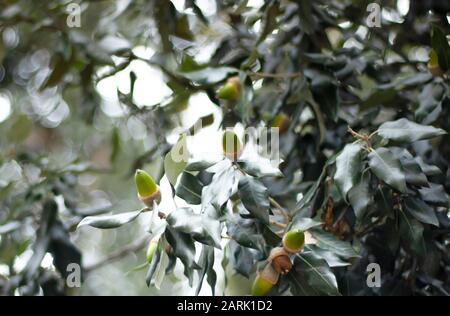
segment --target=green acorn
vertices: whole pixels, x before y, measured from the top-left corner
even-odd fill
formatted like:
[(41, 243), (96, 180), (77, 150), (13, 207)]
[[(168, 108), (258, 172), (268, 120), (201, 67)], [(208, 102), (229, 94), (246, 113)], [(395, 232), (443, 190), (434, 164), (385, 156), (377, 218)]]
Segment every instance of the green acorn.
[(143, 170), (137, 169), (135, 175), (135, 182), (138, 193), (138, 196), (141, 201), (148, 206), (151, 207), (153, 206), (153, 202), (155, 201), (159, 203), (161, 199), (161, 196), (159, 188), (156, 184), (153, 179), (148, 173)]
[(233, 77), (228, 79), (226, 83), (217, 91), (217, 94), (218, 98), (225, 100), (233, 101), (237, 101), (240, 97), (240, 81), (238, 77)]
[(305, 241), (305, 236), (303, 231), (299, 230), (292, 230), (288, 232), (283, 236), (283, 246), (286, 251), (290, 253), (296, 253), (300, 252), (303, 248)]
[(252, 288), (251, 292), (252, 296), (264, 296), (268, 294), (273, 287), (278, 281), (279, 277), (279, 273), (275, 271), (271, 264), (267, 264), (262, 271), (258, 271), (254, 282)]
[(236, 160), (240, 155), (242, 151), (242, 144), (238, 137), (234, 132), (230, 131), (225, 131), (222, 136), (222, 148), (225, 155), (227, 157), (232, 160)]
[(284, 113), (278, 113), (274, 118), (272, 122), (271, 127), (279, 128), (279, 133), (281, 134), (285, 132), (288, 129), (290, 121), (289, 117)]
[(147, 251), (146, 256), (146, 258), (148, 263), (151, 263), (154, 255), (158, 247), (159, 239), (160, 238), (155, 238), (150, 241)]

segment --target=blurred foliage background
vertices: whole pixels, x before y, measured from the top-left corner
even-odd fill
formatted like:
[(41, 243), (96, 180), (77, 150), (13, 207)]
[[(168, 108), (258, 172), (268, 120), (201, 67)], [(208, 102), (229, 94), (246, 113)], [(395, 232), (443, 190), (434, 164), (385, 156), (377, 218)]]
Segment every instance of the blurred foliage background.
[[(269, 179), (266, 183), (272, 196), (277, 197), (286, 208), (294, 210), (300, 194), (319, 178), (326, 161), (353, 139), (346, 128), (372, 130), (385, 121), (407, 116), (422, 124), (437, 126), (449, 132), (449, 88), (447, 75), (437, 75), (427, 68), (431, 48), (436, 50), (443, 73), (450, 65), (448, 51), (441, 37), (432, 42), (432, 25), (443, 34), (449, 34), (449, 4), (445, 1), (379, 1), (382, 11), (380, 29), (366, 26), (368, 0), (297, 1), (117, 0), (64, 1), (0, 0), (0, 294), (44, 294), (121, 295), (194, 294), (178, 265), (175, 275), (165, 278), (160, 291), (145, 284), (146, 270), (131, 271), (145, 261), (146, 231), (151, 215), (145, 214), (136, 221), (116, 230), (74, 229), (84, 216), (139, 209), (132, 177), (136, 168), (146, 168), (170, 193), (170, 186), (164, 175), (163, 158), (181, 134), (203, 116), (206, 127), (190, 143), (190, 152), (215, 143), (220, 150), (218, 129), (222, 127), (270, 125), (278, 113), (284, 113), (290, 120), (289, 130), (281, 139), (283, 179)], [(402, 256), (403, 249), (391, 257), (376, 253), (390, 262), (393, 282), (380, 293), (367, 293), (357, 287), (346, 288), (343, 276), (337, 280), (344, 294), (413, 294), (432, 295), (449, 293), (450, 270), (448, 214), (441, 212), (443, 218), (438, 237), (429, 256), (437, 259), (427, 263), (430, 273), (412, 277), (420, 263), (414, 257)], [(442, 196), (450, 192), (450, 146), (447, 135), (438, 140), (418, 142), (412, 149), (415, 154), (442, 171), (435, 182), (443, 185)], [(229, 76), (230, 70), (240, 70), (249, 97), (231, 109), (216, 97), (216, 89)], [(69, 262), (81, 262), (84, 269), (82, 289), (69, 289), (63, 284)], [(227, 293), (248, 294), (248, 281), (230, 267), (226, 267), (235, 280), (228, 280)], [(340, 238), (350, 240), (352, 220), (338, 222), (345, 216), (338, 209), (332, 232)], [(72, 3), (79, 4), (81, 27), (69, 27), (67, 7)], [(377, 252), (378, 244), (372, 244), (361, 259), (364, 264)], [(174, 208), (169, 192), (160, 207), (169, 212)], [(346, 280), (365, 278), (360, 266), (358, 270)], [(219, 280), (217, 287), (224, 287), (224, 281)], [(210, 294), (209, 289), (203, 289), (201, 294)]]

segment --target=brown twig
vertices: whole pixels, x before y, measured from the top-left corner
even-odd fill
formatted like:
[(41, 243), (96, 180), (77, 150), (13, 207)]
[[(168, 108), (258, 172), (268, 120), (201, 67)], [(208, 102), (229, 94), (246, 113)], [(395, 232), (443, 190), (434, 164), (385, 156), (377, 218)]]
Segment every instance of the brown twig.
[(85, 272), (89, 272), (120, 259), (143, 248), (148, 244), (149, 240), (149, 236), (146, 236), (133, 243), (127, 245), (122, 248), (115, 251), (103, 259), (93, 264), (84, 267)]
[(284, 235), (285, 231), (283, 228), (282, 230), (280, 230), (274, 233), (277, 235), (281, 237)]
[(369, 152), (373, 151), (372, 145), (371, 143), (371, 139), (377, 132), (378, 131), (373, 132), (369, 135), (365, 133), (359, 133), (355, 131), (349, 126), (348, 127), (348, 132), (350, 132), (354, 138), (355, 138), (359, 141), (364, 143), (364, 149), (368, 151)]
[(284, 229), (285, 227), (286, 229), (287, 225), (283, 223), (280, 223), (274, 220), (270, 220), (270, 224), (274, 226), (276, 226)]
[(290, 217), (289, 212), (280, 205), (276, 200), (271, 197), (269, 197), (270, 204), (276, 209), (278, 210), (280, 214), (284, 217), (286, 223), (289, 223), (290, 221)]

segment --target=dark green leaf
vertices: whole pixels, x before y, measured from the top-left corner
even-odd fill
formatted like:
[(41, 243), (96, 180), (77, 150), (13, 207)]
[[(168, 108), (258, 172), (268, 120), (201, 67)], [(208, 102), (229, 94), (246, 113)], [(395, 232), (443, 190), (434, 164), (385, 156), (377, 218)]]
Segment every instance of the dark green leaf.
[(180, 208), (170, 213), (167, 219), (167, 223), (174, 229), (185, 234), (191, 235), (194, 240), (220, 249), (221, 233), (220, 222), (204, 214), (195, 214), (191, 208)]
[(207, 169), (217, 163), (219, 161), (213, 160), (190, 160), (186, 166), (185, 169), (187, 171), (202, 171)]
[(53, 65), (54, 63), (53, 69), (49, 76), (40, 88), (40, 90), (44, 90), (44, 89), (52, 87), (58, 84), (69, 70), (71, 66), (71, 60), (65, 60), (65, 58), (60, 54), (56, 54), (53, 59)]
[(328, 250), (344, 258), (351, 258), (359, 256), (349, 243), (338, 239), (331, 234), (320, 229), (313, 229), (309, 231), (317, 242), (317, 246), (323, 249)]
[(428, 186), (428, 181), (426, 176), (423, 172), (420, 166), (414, 158), (409, 152), (409, 151), (403, 148), (395, 147), (390, 147), (389, 149), (400, 162), (404, 173), (406, 182), (414, 185), (421, 186)]
[(170, 263), (170, 260), (168, 255), (165, 251), (161, 251), (161, 256), (158, 264), (155, 271), (154, 276), (150, 283), (152, 285), (158, 290), (160, 290), (161, 285), (166, 274), (166, 270)]
[(430, 126), (418, 124), (414, 122), (410, 121), (405, 118), (402, 118), (395, 121), (386, 122), (381, 125), (378, 129), (378, 135), (388, 140), (393, 141), (397, 143), (408, 143), (420, 140), (428, 139), (446, 134), (444, 130)]
[(157, 249), (154, 254), (148, 268), (146, 275), (146, 283), (149, 288), (150, 285), (161, 257), (161, 250), (159, 249)]
[(366, 211), (372, 200), (372, 196), (370, 190), (370, 173), (366, 171), (362, 174), (357, 183), (349, 192), (349, 201), (354, 210), (355, 214), (358, 219), (362, 219), (364, 216)]
[(319, 177), (309, 189), (300, 201), (296, 204), (296, 208), (294, 214), (298, 214), (300, 210), (304, 209), (304, 208), (310, 204), (317, 192), (327, 173), (327, 168), (330, 164), (334, 163), (335, 159), (329, 159), (326, 164), (321, 173)]
[(67, 267), (71, 264), (77, 264), (81, 267), (81, 258), (82, 256), (80, 251), (71, 240), (69, 233), (67, 229), (60, 220), (56, 219), (50, 230), (50, 236), (49, 251), (53, 257), (53, 263), (59, 273), (65, 278), (67, 278), (69, 274)]
[(341, 153), (337, 156), (336, 161), (336, 172), (334, 178), (336, 184), (345, 200), (347, 200), (347, 194), (355, 185), (360, 177), (361, 168), (362, 164), (362, 158), (361, 154), (362, 148), (360, 144), (356, 143), (352, 143), (345, 146)]
[(202, 204), (204, 209), (209, 203), (216, 207), (219, 208), (228, 201), (232, 193), (236, 180), (236, 170), (231, 167), (226, 167), (215, 174), (210, 184), (203, 189), (202, 200)]
[(261, 221), (266, 224), (270, 223), (269, 222), (269, 202), (267, 189), (259, 180), (246, 176), (248, 177), (242, 177), (238, 185), (238, 192), (242, 202), (245, 207), (253, 216)]
[(177, 13), (176, 9), (173, 4), (173, 3), (162, 0), (154, 1), (153, 12), (153, 16), (156, 23), (157, 29), (160, 37), (161, 45), (163, 49), (164, 53), (168, 53), (172, 51), (172, 44), (170, 40), (170, 35), (174, 33), (175, 29), (176, 13)]
[(206, 274), (207, 276), (207, 280), (211, 287), (213, 297), (215, 294), (215, 286), (217, 278), (216, 273), (214, 269), (214, 248), (204, 245), (201, 252), (199, 262), (199, 266), (202, 267), (201, 270), (198, 270), (199, 274), (199, 283), (197, 287), (195, 294), (197, 297), (202, 287), (203, 281)]
[(410, 76), (409, 76), (402, 80), (396, 83), (391, 83), (396, 85), (397, 89), (400, 89), (404, 87), (412, 87), (416, 86), (423, 85), (432, 79), (433, 77), (430, 73), (426, 72), (422, 72), (418, 73), (414, 73)]
[(262, 32), (258, 38), (257, 43), (260, 43), (276, 28), (277, 24), (277, 17), (280, 13), (280, 3), (277, 1), (271, 1), (267, 6), (264, 15)]
[(296, 255), (294, 261), (294, 268), (288, 275), (292, 286), (298, 290), (296, 294), (301, 295), (340, 295), (337, 285), (336, 278), (325, 260), (319, 257), (310, 251), (305, 251)]
[(47, 253), (50, 241), (50, 232), (54, 224), (57, 219), (58, 207), (57, 203), (53, 200), (47, 200), (43, 206), (42, 215), (40, 220), (40, 224), (39, 228), (37, 232), (36, 240), (33, 245), (33, 254), (31, 258), (27, 262), (26, 266), (22, 272), (26, 280), (30, 280), (35, 276), (38, 271), (42, 261), (46, 253)]
[(407, 211), (413, 216), (420, 221), (427, 224), (431, 224), (439, 227), (439, 223), (434, 210), (420, 199), (412, 197), (407, 197), (405, 200), (405, 206)]
[(118, 214), (110, 215), (90, 216), (86, 217), (79, 223), (77, 228), (88, 225), (96, 228), (105, 229), (110, 229), (119, 227), (136, 219), (146, 208), (136, 211), (122, 213)]
[(190, 204), (196, 205), (201, 203), (201, 196), (203, 187), (200, 181), (193, 175), (187, 172), (183, 172), (181, 176), (180, 180), (176, 188), (176, 195), (183, 199)]
[(319, 104), (321, 109), (331, 120), (336, 121), (340, 102), (339, 95), (339, 91), (337, 86), (333, 82), (333, 78), (319, 74), (312, 79), (311, 85), (311, 89), (315, 100), (320, 100)]
[(381, 104), (385, 105), (394, 99), (394, 98), (397, 94), (397, 91), (393, 88), (389, 89), (377, 90), (364, 101), (361, 106), (361, 110), (365, 110)]
[(402, 212), (400, 220), (400, 236), (404, 244), (415, 253), (422, 256), (426, 254), (426, 248), (423, 236), (424, 227), (420, 222), (407, 216)]
[(298, 230), (305, 231), (310, 229), (311, 228), (316, 227), (321, 225), (321, 222), (316, 221), (308, 217), (301, 217), (295, 216), (290, 227), (290, 230)]
[(369, 165), (373, 173), (380, 179), (401, 192), (406, 192), (406, 187), (405, 176), (401, 168), (400, 162), (395, 157), (391, 151), (383, 147), (381, 147), (376, 150), (369, 153)]
[(192, 9), (195, 14), (201, 21), (207, 25), (209, 25), (209, 21), (208, 20), (204, 15), (199, 6), (197, 5), (195, 0), (187, 0), (185, 6), (187, 8), (192, 8)]
[(230, 252), (230, 260), (232, 265), (237, 272), (246, 277), (249, 278), (250, 275), (254, 267), (255, 260), (254, 259), (254, 252), (256, 251), (249, 248), (243, 247), (237, 243), (232, 239), (228, 244)]
[(198, 269), (199, 267), (195, 261), (195, 245), (192, 237), (188, 234), (180, 232), (173, 228), (167, 227), (165, 231), (165, 236), (167, 241), (171, 246), (173, 250), (174, 255), (179, 258), (183, 263), (185, 267), (185, 272), (187, 270)]
[(427, 84), (420, 93), (418, 97), (418, 101), (419, 105), (415, 112), (415, 117), (417, 121), (423, 124), (430, 124), (434, 122), (439, 116), (442, 110), (442, 101), (441, 101), (443, 90), (442, 86), (438, 85), (431, 84)]
[(230, 217), (227, 221), (227, 232), (230, 237), (235, 241), (241, 245), (245, 247), (251, 248), (263, 251), (265, 245), (265, 241), (263, 235), (256, 231), (254, 220), (250, 219), (244, 219), (237, 215), (236, 216)]
[(253, 86), (251, 81), (245, 72), (241, 72), (239, 75), (239, 79), (241, 83), (240, 98), (234, 106), (234, 110), (237, 115), (241, 118), (244, 123), (249, 123), (253, 112), (252, 101), (254, 92), (253, 91)]
[(243, 157), (239, 159), (238, 163), (241, 168), (247, 173), (252, 176), (257, 177), (273, 176), (278, 177), (283, 175), (278, 167), (274, 166), (274, 162), (267, 158), (257, 155), (253, 155), (247, 158)]
[(423, 172), (428, 176), (437, 175), (442, 173), (442, 171), (436, 166), (431, 165), (427, 164), (423, 161), (421, 157), (416, 157), (415, 160), (419, 165)]
[(445, 191), (444, 186), (440, 184), (430, 183), (429, 187), (425, 187), (420, 189), (419, 190), (420, 195), (423, 200), (432, 204), (440, 205), (446, 207), (444, 206), (448, 206), (449, 201), (449, 197)]
[(436, 25), (432, 25), (431, 30), (431, 44), (436, 53), (438, 57), (439, 66), (441, 67), (444, 72), (450, 69), (450, 47), (446, 36), (444, 32)]
[(300, 26), (302, 30), (303, 31), (307, 34), (311, 34), (315, 29), (316, 27), (316, 23), (314, 19), (312, 11), (312, 5), (314, 4), (309, 1), (305, 0), (302, 0), (298, 2), (299, 6), (298, 9), (298, 13), (300, 21)]
[(350, 265), (350, 263), (342, 260), (340, 257), (331, 251), (322, 249), (312, 244), (313, 245), (305, 245), (305, 251), (311, 251), (315, 255), (320, 258), (324, 259), (330, 267), (339, 267), (346, 266)]

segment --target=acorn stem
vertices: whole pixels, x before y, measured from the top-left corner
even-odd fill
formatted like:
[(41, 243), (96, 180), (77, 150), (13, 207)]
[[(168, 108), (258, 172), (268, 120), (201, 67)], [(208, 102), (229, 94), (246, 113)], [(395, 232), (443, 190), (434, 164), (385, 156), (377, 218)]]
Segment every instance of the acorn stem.
[(284, 218), (287, 223), (291, 222), (290, 221), (290, 217), (289, 212), (280, 205), (276, 200), (271, 197), (269, 197), (269, 201), (271, 205), (277, 209)]

